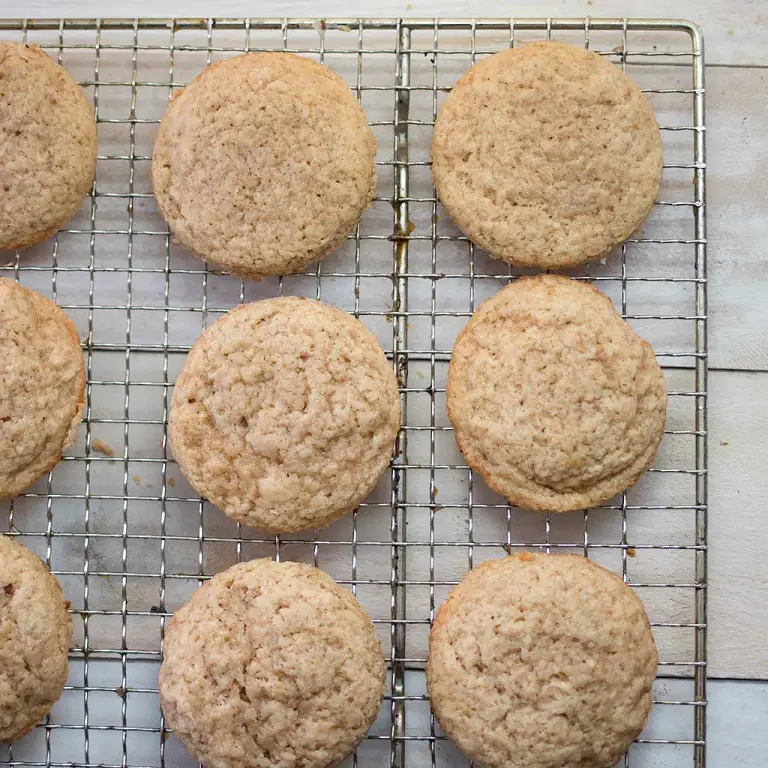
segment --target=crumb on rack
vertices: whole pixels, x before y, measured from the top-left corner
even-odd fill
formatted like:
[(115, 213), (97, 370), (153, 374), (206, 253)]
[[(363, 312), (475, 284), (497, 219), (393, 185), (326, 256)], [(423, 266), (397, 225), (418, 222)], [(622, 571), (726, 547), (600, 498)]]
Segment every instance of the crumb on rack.
[(141, 484), (141, 480), (140, 476), (136, 475), (133, 475), (132, 478), (135, 484), (138, 486)]
[(167, 481), (167, 483), (170, 488), (174, 488), (176, 482), (174, 477), (169, 477)]
[(93, 440), (91, 447), (92, 451), (102, 454), (109, 457), (114, 457), (115, 453), (111, 446), (103, 440), (97, 438)]
[(627, 556), (632, 557), (632, 558), (636, 557), (636, 549), (633, 547), (629, 547), (627, 550)]

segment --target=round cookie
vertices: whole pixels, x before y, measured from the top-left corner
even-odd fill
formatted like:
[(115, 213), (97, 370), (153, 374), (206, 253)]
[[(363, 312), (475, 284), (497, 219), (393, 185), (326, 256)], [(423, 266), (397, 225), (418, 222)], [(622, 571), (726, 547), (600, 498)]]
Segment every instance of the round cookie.
[(634, 484), (653, 463), (664, 431), (666, 412), (666, 383), (652, 350), (615, 311), (610, 300), (591, 285), (561, 276), (544, 275), (516, 280), (480, 306), (456, 341), (449, 369), (446, 395), (448, 412), (457, 441), (470, 466), (481, 473), (489, 486), (519, 507), (537, 511), (565, 512), (595, 506)]
[(58, 231), (76, 212), (92, 184), (96, 167), (97, 133), (94, 111), (83, 91), (66, 71), (36, 46), (0, 40), (0, 252), (23, 248), (43, 241)]
[(189, 603), (176, 612), (166, 631), (164, 660), (159, 679), (161, 706), (169, 725), (193, 757), (210, 768), (325, 768), (338, 765), (358, 744), (376, 718), (385, 689), (385, 664), (373, 624), (353, 595), (336, 584), (325, 572), (307, 565), (262, 559), (238, 564), (217, 575), (194, 593)]
[(400, 404), (397, 381), (379, 343), (360, 321), (343, 311), (317, 301), (290, 297), (259, 301), (233, 309), (204, 332), (193, 347), (176, 382), (169, 423), (170, 444), (179, 467), (196, 491), (222, 509), (229, 517), (268, 532), (291, 532), (323, 527), (355, 508), (365, 499), (389, 464), (400, 421)]
[(73, 632), (72, 621), (58, 581), (38, 557), (9, 537), (0, 535), (0, 743), (10, 742), (25, 736), (46, 715), (60, 696), (68, 674), (68, 651)]
[(77, 330), (64, 311), (46, 298), (8, 278), (0, 278), (0, 389), (0, 499), (13, 498), (55, 466), (65, 449), (74, 443), (85, 404), (86, 373)]
[(360, 106), (343, 80), (329, 69), (310, 60), (283, 52), (255, 52), (218, 62), (207, 68), (173, 99), (161, 123), (153, 153), (152, 180), (158, 206), (174, 236), (195, 255), (240, 275), (260, 280), (263, 276), (298, 272), (339, 246), (353, 229), (374, 196), (376, 143)]
[(523, 553), (483, 563), (454, 588), (439, 610), (430, 634), (427, 679), (432, 708), (444, 731), (473, 760), (486, 768), (521, 766), (528, 768), (612, 768), (645, 726), (651, 707), (651, 686), (656, 674), (657, 653), (650, 625), (641, 600), (616, 575), (579, 556)]
[(660, 186), (662, 167), (661, 135), (650, 105), (636, 84), (619, 67), (584, 49), (546, 41), (503, 51), (478, 62), (456, 85), (447, 98), (436, 121), (432, 146), (432, 171), (439, 198), (458, 227), (491, 256), (518, 265), (540, 268), (559, 268), (599, 258), (631, 236), (651, 211)]

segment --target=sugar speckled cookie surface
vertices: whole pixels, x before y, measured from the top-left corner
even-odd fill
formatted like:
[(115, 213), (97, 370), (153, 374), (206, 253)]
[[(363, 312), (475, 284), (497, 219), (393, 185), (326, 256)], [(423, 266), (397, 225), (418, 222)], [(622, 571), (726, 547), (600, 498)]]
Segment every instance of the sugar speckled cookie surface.
[(0, 743), (13, 741), (26, 735), (49, 711), (60, 696), (68, 674), (68, 650), (72, 637), (72, 621), (58, 581), (38, 557), (9, 537), (0, 535)]
[(345, 82), (329, 69), (303, 57), (281, 52), (258, 52), (236, 57), (211, 65), (173, 99), (159, 129), (152, 161), (153, 188), (160, 210), (175, 237), (190, 251), (235, 273), (253, 278), (300, 271), (342, 243), (371, 201), (375, 186), (375, 141), (364, 114)]
[(290, 297), (259, 301), (237, 307), (207, 329), (193, 347), (178, 378), (172, 401), (169, 436), (175, 460), (194, 488), (236, 520), (269, 532), (287, 532), (324, 527), (362, 503), (389, 464), (400, 420), (400, 403), (396, 379), (379, 343), (360, 321), (343, 311), (317, 301)]
[(443, 729), (476, 764), (489, 768), (611, 768), (643, 729), (651, 708), (651, 686), (657, 670), (657, 653), (648, 619), (641, 601), (616, 575), (579, 556), (523, 553), (483, 563), (458, 584), (438, 611), (431, 633), (427, 678), (432, 707)]
[(0, 433), (0, 499), (16, 496), (57, 463), (63, 451), (74, 442), (85, 403), (85, 367), (78, 334), (72, 322), (65, 313), (51, 301), (7, 278), (0, 278)]
[(433, 175), (439, 198), (458, 227), (493, 257), (515, 264), (541, 268), (558, 268), (601, 257), (637, 230), (653, 206), (661, 181), (662, 147), (659, 129), (647, 99), (621, 68), (584, 49), (556, 43), (534, 43), (495, 54), (477, 63), (456, 85), (447, 98), (436, 121), (432, 147)]
[(651, 347), (615, 311), (609, 298), (587, 283), (559, 276), (543, 275), (516, 280), (480, 306), (456, 341), (448, 373), (447, 406), (457, 441), (469, 464), (481, 473), (490, 487), (520, 507), (540, 511), (561, 512), (586, 508), (601, 503), (635, 483), (653, 463), (664, 430), (666, 413), (666, 383)]
[(93, 109), (83, 91), (66, 71), (36, 46), (0, 40), (0, 252), (27, 247), (49, 238), (74, 215), (92, 184), (96, 165), (97, 132)]
[(165, 656), (159, 679), (161, 705), (169, 725), (194, 757), (211, 768), (332, 768), (355, 748), (377, 716), (385, 687), (385, 666), (373, 624), (356, 599), (321, 570), (303, 564), (257, 560), (230, 567), (197, 590), (189, 602), (175, 614), (166, 631)]

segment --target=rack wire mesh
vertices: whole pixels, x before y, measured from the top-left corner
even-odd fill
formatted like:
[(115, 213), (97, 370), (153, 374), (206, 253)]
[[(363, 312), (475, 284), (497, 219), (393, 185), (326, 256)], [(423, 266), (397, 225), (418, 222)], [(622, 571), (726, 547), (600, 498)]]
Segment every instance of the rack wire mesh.
[[(76, 629), (68, 686), (49, 718), (23, 741), (0, 749), (0, 765), (179, 767), (192, 764), (177, 741), (168, 739), (158, 704), (156, 680), (166, 620), (203, 579), (239, 560), (267, 556), (313, 562), (354, 591), (373, 618), (388, 660), (390, 685), (379, 719), (349, 765), (458, 766), (467, 762), (442, 734), (430, 712), (423, 673), (429, 624), (449, 588), (478, 562), (523, 548), (583, 553), (620, 574), (644, 598), (662, 656), (650, 725), (622, 762), (624, 766), (704, 766), (706, 688), (706, 266), (703, 42), (696, 26), (679, 20), (471, 20), (248, 20), (0, 20), (2, 37), (39, 44), (74, 74), (93, 101), (101, 134), (97, 178), (82, 210), (57, 237), (0, 265), (0, 275), (9, 275), (53, 298), (72, 316), (82, 334), (88, 376), (86, 417), (81, 439), (57, 468), (20, 498), (0, 506), (0, 527), (46, 558), (71, 600)], [(599, 508), (561, 517), (519, 511), (489, 491), (463, 462), (444, 412), (445, 377), (453, 339), (480, 302), (523, 271), (492, 261), (453, 227), (434, 196), (428, 154), (432, 125), (446, 91), (477, 58), (536, 39), (555, 39), (589, 47), (625, 69), (649, 96), (661, 125), (665, 155), (661, 198), (641, 232), (604, 261), (568, 274), (595, 282), (656, 350), (670, 386), (668, 426), (656, 466), (636, 487)], [(362, 508), (328, 529), (307, 535), (265, 537), (228, 521), (188, 487), (167, 450), (167, 415), (175, 374), (200, 330), (237, 303), (280, 293), (319, 297), (355, 313), (379, 336), (398, 374), (405, 418), (391, 470)], [(148, 175), (153, 136), (170, 96), (213, 60), (251, 50), (291, 50), (323, 62), (345, 77), (368, 115), (379, 145), (377, 197), (346, 246), (304, 274), (252, 284), (205, 267), (174, 244), (154, 205)]]

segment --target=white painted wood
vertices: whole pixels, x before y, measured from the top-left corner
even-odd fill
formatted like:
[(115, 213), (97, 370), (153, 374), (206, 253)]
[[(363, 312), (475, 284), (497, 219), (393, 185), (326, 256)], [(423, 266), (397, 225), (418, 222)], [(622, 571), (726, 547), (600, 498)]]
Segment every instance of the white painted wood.
[(721, 64), (768, 64), (768, 6), (759, 0), (647, 0), (640, 6), (621, 0), (569, 0), (541, 3), (532, 2), (506, 3), (499, 0), (383, 0), (377, 3), (346, 0), (294, 0), (257, 4), (243, 0), (127, 0), (114, 0), (110, 4), (93, 0), (63, 0), (54, 4), (48, 0), (5, 0), (0, 6), (5, 16), (153, 16), (240, 16), (257, 14), (261, 17), (300, 16), (383, 16), (506, 17), (513, 14), (521, 18), (549, 16), (568, 17), (621, 17), (629, 15), (668, 18), (687, 18), (698, 22), (704, 28), (710, 62)]
[(768, 619), (766, 586), (768, 581), (768, 529), (766, 522), (767, 503), (766, 498), (768, 463), (768, 373), (757, 374), (714, 372), (710, 376), (710, 429), (709, 602), (709, 661), (711, 674), (720, 676), (768, 679)]
[[(768, 322), (765, 317), (768, 298), (768, 187), (764, 172), (768, 164), (768, 69), (727, 69), (709, 68), (707, 74), (708, 122), (708, 156), (709, 296), (711, 365), (715, 367), (768, 370)], [(718, 400), (713, 400), (713, 409), (719, 408)]]
[(708, 688), (708, 765), (714, 767), (762, 768), (765, 764), (768, 747), (768, 732), (765, 726), (768, 721), (768, 684), (738, 681), (710, 681)]

